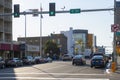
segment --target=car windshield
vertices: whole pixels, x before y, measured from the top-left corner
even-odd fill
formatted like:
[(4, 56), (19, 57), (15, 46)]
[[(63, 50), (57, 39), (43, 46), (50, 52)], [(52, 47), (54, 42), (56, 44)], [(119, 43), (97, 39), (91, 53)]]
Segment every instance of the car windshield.
[(83, 56), (81, 55), (77, 55), (73, 58), (81, 58)]
[(103, 56), (100, 56), (96, 55), (98, 56), (93, 56), (92, 60), (93, 59), (103, 59)]

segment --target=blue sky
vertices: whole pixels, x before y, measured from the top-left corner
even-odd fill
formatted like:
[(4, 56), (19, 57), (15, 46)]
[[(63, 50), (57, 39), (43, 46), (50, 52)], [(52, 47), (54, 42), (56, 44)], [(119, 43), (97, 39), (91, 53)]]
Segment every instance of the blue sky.
[[(93, 34), (97, 36), (97, 45), (99, 45), (112, 46), (113, 34), (111, 31), (111, 24), (115, 23), (114, 22), (114, 18), (113, 11), (107, 11), (105, 12), (82, 12), (79, 14), (68, 14), (70, 13), (64, 14), (56, 14), (56, 16), (52, 17), (49, 16), (49, 14), (45, 14), (43, 15), (42, 24), (42, 35), (45, 36), (49, 35), (54, 32), (56, 33), (60, 33), (60, 31), (65, 31), (69, 30), (70, 27), (73, 27), (73, 29), (84, 29), (88, 30), (88, 32)], [(16, 4), (20, 4), (20, 10), (21, 12), (26, 11), (29, 9), (39, 9), (40, 7), (40, 2), (42, 5), (43, 11), (48, 11), (49, 9), (49, 3), (51, 2), (55, 2), (56, 4), (56, 10), (62, 10), (61, 7), (62, 9), (65, 5), (65, 10), (67, 10), (75, 8), (80, 8), (81, 10), (88, 9), (96, 9), (109, 8), (113, 8), (114, 4), (114, 0), (13, 0), (13, 5)], [(26, 36), (28, 37), (39, 36), (40, 34), (40, 21), (39, 17), (34, 17), (31, 15), (27, 15), (27, 28), (26, 32), (27, 34)], [(21, 15), (20, 18), (14, 18), (13, 16), (13, 39), (16, 40), (17, 40), (17, 37), (25, 37), (25, 23), (25, 19), (23, 15)]]

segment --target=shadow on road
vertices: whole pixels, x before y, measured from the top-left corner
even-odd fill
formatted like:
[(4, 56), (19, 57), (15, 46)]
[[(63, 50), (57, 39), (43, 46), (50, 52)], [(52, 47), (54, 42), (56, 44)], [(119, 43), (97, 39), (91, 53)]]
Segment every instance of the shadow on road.
[(14, 70), (14, 68), (6, 68), (4, 69), (0, 69), (0, 80), (17, 80), (16, 77)]

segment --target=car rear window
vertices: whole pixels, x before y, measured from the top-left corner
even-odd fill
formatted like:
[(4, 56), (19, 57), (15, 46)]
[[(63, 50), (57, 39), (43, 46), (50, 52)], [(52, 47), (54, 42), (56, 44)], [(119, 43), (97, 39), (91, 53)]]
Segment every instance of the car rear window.
[(103, 59), (103, 56), (93, 56), (93, 59)]

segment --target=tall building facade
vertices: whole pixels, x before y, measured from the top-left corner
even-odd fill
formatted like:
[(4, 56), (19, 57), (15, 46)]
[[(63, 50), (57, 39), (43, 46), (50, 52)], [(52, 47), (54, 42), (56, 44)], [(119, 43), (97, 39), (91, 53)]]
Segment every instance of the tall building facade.
[[(0, 16), (0, 42), (11, 42), (12, 40), (12, 16)], [(12, 13), (12, 0), (0, 0), (0, 14), (8, 13)]]
[(61, 34), (64, 34), (67, 38), (67, 53), (71, 55), (73, 55), (74, 51), (74, 45), (73, 32), (73, 28), (69, 28), (71, 29), (68, 31), (61, 31)]
[[(11, 55), (11, 52), (13, 51), (13, 47), (15, 49), (16, 48), (17, 49), (15, 46), (17, 45), (13, 45), (12, 42), (12, 16), (0, 16), (0, 56), (4, 58), (5, 59), (14, 55)], [(0, 0), (0, 14), (11, 13), (12, 13), (12, 0)]]
[[(88, 30), (77, 29), (73, 30), (72, 26), (69, 31), (61, 31), (61, 33), (65, 35), (67, 38), (67, 53), (72, 55), (76, 53), (76, 49), (77, 49), (77, 53), (80, 53), (81, 52), (81, 48), (84, 47), (85, 48), (88, 46), (86, 45), (87, 43), (88, 38), (87, 40)], [(80, 43), (80, 44), (77, 43), (81, 42)]]

